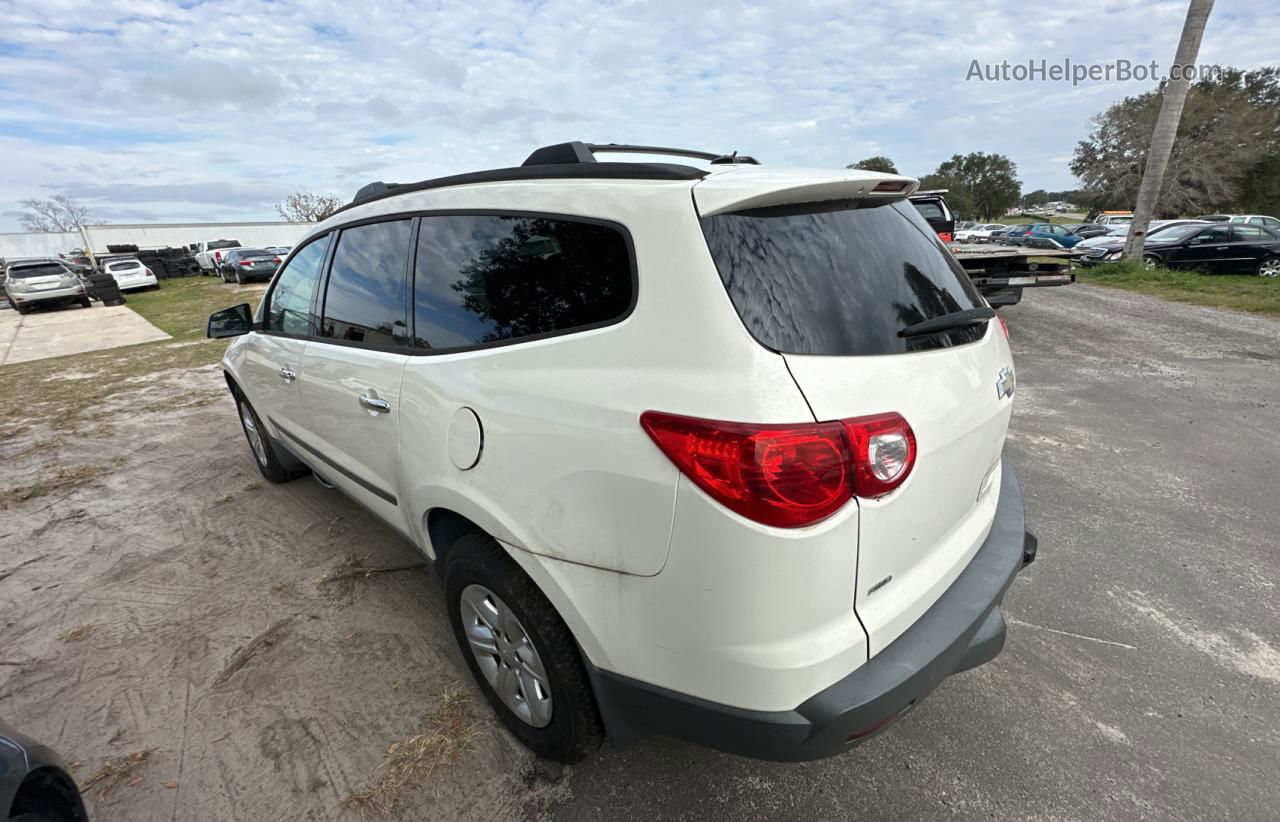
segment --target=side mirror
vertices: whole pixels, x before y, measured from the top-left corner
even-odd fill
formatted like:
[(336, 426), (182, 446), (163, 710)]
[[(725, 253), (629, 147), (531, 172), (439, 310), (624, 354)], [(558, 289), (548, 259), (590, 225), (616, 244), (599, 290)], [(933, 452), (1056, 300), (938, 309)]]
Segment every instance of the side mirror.
[(207, 337), (217, 339), (244, 335), (251, 331), (253, 324), (250, 306), (246, 303), (218, 311), (210, 315), (207, 327)]

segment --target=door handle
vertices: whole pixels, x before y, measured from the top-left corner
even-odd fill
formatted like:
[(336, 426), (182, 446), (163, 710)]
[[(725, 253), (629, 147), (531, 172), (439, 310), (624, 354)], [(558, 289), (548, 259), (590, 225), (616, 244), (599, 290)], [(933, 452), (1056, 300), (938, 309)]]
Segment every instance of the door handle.
[(1229, 250), (1227, 246), (1221, 246), (1216, 248), (1216, 250), (1220, 251), (1224, 251)]
[(287, 382), (293, 382), (296, 378), (297, 374), (286, 365), (281, 367), (279, 371), (279, 376)]
[(391, 409), (391, 404), (387, 401), (370, 397), (366, 394), (361, 394), (358, 399), (361, 405), (369, 410), (381, 413), (389, 413)]

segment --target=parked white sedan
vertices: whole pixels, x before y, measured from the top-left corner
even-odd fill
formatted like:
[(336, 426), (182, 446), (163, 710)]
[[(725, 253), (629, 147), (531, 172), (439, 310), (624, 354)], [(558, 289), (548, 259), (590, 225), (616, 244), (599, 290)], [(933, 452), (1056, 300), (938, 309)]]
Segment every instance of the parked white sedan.
[(121, 291), (158, 287), (158, 279), (152, 271), (135, 258), (120, 258), (111, 260), (105, 263), (106, 272), (112, 275)]
[(956, 232), (955, 239), (958, 242), (989, 242), (992, 231), (1006, 230), (1008, 226), (1004, 224), (993, 224), (977, 224), (968, 229)]

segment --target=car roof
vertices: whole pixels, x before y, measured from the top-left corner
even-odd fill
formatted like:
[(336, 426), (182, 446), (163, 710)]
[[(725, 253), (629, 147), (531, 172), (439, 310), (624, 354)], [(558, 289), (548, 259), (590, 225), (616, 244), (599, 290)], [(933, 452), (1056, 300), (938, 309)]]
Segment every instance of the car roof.
[[(853, 169), (762, 168), (754, 158), (733, 153), (718, 153), (650, 146), (571, 142), (542, 147), (533, 151), (521, 166), (480, 171), (404, 184), (373, 182), (361, 188), (351, 202), (334, 214), (383, 199), (425, 190), (506, 182), (549, 181), (664, 181), (685, 184), (695, 188), (695, 196), (702, 216), (731, 210), (764, 207), (781, 203), (836, 200), (870, 196), (898, 200), (914, 192), (919, 182), (912, 178)], [(622, 153), (687, 157), (710, 164), (705, 168), (662, 162), (601, 162), (595, 158), (596, 153)], [(891, 191), (873, 192), (874, 187), (883, 182), (902, 183)]]
[(25, 267), (42, 266), (52, 263), (66, 266), (65, 261), (54, 258), (41, 258), (39, 259), (30, 259), (12, 262), (8, 263), (7, 268), (11, 270), (17, 268)]

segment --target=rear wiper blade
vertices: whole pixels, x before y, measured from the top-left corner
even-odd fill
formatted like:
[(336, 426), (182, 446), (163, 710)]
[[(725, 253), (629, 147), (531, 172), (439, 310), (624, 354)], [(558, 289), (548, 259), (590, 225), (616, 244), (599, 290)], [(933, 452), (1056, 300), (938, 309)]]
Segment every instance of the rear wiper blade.
[(988, 321), (997, 315), (992, 308), (983, 306), (975, 308), (960, 310), (907, 326), (898, 332), (898, 337), (910, 337), (936, 333)]

